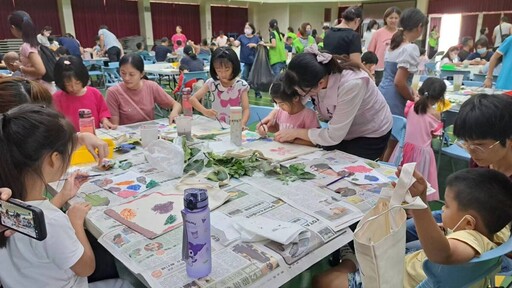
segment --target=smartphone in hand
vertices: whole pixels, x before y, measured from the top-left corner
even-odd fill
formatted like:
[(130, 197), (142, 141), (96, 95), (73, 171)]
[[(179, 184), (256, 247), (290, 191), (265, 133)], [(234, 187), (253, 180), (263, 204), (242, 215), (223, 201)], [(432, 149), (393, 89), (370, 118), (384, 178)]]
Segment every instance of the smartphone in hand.
[(47, 235), (43, 211), (39, 208), (35, 207), (17, 199), (10, 199), (7, 201), (0, 200), (0, 224), (10, 229), (40, 241), (46, 239)]

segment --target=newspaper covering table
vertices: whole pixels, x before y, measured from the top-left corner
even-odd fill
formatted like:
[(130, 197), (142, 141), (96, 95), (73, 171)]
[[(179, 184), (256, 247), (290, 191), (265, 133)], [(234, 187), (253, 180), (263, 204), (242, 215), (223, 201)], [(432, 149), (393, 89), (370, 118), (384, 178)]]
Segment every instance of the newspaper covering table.
[[(108, 208), (134, 199), (124, 199), (91, 183), (84, 184), (75, 198), (71, 199), (70, 203), (87, 201), (95, 204), (86, 219), (86, 226), (111, 253), (150, 287), (232, 287), (265, 286), (275, 287), (285, 283), (337, 249), (352, 240), (352, 232), (347, 227), (360, 219), (365, 211), (369, 210), (378, 200), (380, 189), (391, 184), (365, 185), (355, 185), (343, 180), (327, 187), (323, 181), (337, 178), (318, 167), (328, 166), (332, 168), (344, 164), (354, 163), (363, 159), (341, 152), (318, 151), (289, 161), (282, 164), (302, 163), (318, 177), (313, 180), (285, 183), (279, 180), (256, 173), (253, 177), (244, 177), (240, 179), (232, 179), (229, 185), (223, 188), (230, 196), (229, 200), (211, 213), (213, 269), (209, 276), (199, 279), (190, 279), (185, 272), (186, 263), (181, 260), (182, 227), (180, 227), (152, 240), (148, 239), (106, 215), (104, 211)], [(250, 218), (261, 217), (296, 223), (304, 228), (297, 241), (284, 245), (270, 240), (250, 243), (243, 242), (233, 235), (234, 228), (228, 224), (238, 217)], [(179, 193), (175, 187), (179, 179), (168, 179), (165, 173), (150, 166), (145, 160), (143, 150), (139, 147), (126, 154), (115, 155), (118, 162), (130, 161), (131, 167), (127, 170), (136, 172), (157, 181), (159, 185), (146, 191), (140, 195), (156, 192), (165, 193)], [(364, 159), (367, 164), (392, 181), (396, 169)], [(97, 134), (116, 138), (127, 132), (137, 135), (137, 127), (132, 126), (113, 131), (99, 130)], [(125, 173), (123, 169), (117, 167), (105, 173), (110, 176)], [(216, 121), (210, 121), (209, 125), (215, 125)], [(92, 168), (85, 166), (80, 168), (86, 170)]]

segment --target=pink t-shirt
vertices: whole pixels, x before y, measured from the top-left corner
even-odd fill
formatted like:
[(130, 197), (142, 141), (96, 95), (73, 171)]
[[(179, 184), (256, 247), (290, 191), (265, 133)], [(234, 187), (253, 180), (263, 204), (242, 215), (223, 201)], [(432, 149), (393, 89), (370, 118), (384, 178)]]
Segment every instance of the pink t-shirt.
[[(30, 53), (35, 53), (39, 54), (39, 52), (38, 48), (32, 47), (27, 43), (23, 43), (20, 47), (20, 62), (22, 66), (27, 67), (33, 67), (33, 66), (29, 58)], [(27, 74), (23, 74), (22, 77), (31, 80), (35, 81), (41, 84), (47, 88), (50, 92), (50, 93), (54, 93), (56, 90), (53, 84), (42, 80), (42, 79)]]
[(170, 96), (155, 82), (146, 80), (142, 80), (143, 84), (141, 88), (137, 90), (128, 89), (123, 82), (107, 90), (107, 104), (112, 116), (115, 117), (119, 117), (119, 125), (125, 125), (140, 122), (149, 121), (154, 119), (154, 107), (156, 103), (163, 108), (172, 108), (175, 102), (175, 100)]
[(394, 33), (395, 32), (391, 32), (384, 27), (378, 30), (374, 33), (368, 46), (367, 50), (374, 52), (377, 56), (379, 60), (374, 70), (380, 71), (384, 71), (384, 64), (385, 54), (390, 45), (391, 39)]
[(218, 113), (217, 116), (219, 120), (224, 122), (229, 123), (230, 107), (237, 106), (241, 106), (241, 98), (243, 94), (248, 92), (249, 86), (246, 81), (240, 79), (236, 79), (233, 85), (229, 87), (225, 87), (221, 84), (219, 80), (214, 80), (213, 78), (209, 78), (205, 83), (208, 87), (212, 97), (212, 108)]
[(417, 114), (414, 110), (414, 102), (408, 101), (405, 108), (405, 115), (407, 119), (407, 126), (405, 138), (405, 142), (413, 144), (420, 147), (431, 147), (432, 135), (440, 135), (442, 131), (443, 125), (441, 121), (437, 119), (432, 115), (428, 113), (424, 114)]
[(318, 119), (316, 112), (308, 108), (304, 108), (303, 110), (297, 113), (292, 115), (282, 109), (278, 109), (275, 116), (274, 121), (279, 126), (279, 130), (286, 129), (305, 129), (318, 128), (320, 127)]
[(100, 128), (100, 123), (102, 119), (111, 117), (110, 113), (102, 94), (95, 88), (91, 87), (86, 87), (86, 93), (81, 96), (70, 95), (63, 91), (59, 90), (53, 94), (53, 103), (56, 109), (64, 115), (73, 125), (78, 132), (79, 130), (79, 117), (78, 113), (79, 109), (90, 109), (94, 118), (96, 128)]
[(174, 50), (175, 50), (179, 47), (176, 42), (181, 39), (182, 43), (181, 47), (185, 47), (183, 46), (187, 45), (187, 39), (185, 35), (183, 34), (174, 34), (171, 38), (171, 42), (172, 40)]

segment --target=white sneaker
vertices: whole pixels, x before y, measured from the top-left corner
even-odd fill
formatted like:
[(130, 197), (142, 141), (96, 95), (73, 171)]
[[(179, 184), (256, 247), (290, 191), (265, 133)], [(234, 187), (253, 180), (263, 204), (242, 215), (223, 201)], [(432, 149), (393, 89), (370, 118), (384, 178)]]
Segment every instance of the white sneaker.
[(348, 244), (343, 246), (340, 249), (340, 263), (345, 260), (349, 260), (353, 262), (356, 266), (356, 267), (360, 267), (358, 266), (358, 262), (355, 254)]

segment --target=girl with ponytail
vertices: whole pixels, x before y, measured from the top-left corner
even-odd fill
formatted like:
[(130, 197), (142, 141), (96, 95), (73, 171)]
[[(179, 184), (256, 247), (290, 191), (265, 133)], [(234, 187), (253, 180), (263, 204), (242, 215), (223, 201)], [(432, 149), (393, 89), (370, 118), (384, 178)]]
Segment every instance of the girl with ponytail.
[(30, 16), (27, 12), (18, 10), (11, 13), (8, 18), (11, 32), (16, 38), (21, 38), (24, 42), (20, 48), (20, 61), (15, 63), (12, 65), (15, 70), (20, 72), (26, 79), (37, 81), (44, 85), (52, 93), (57, 89), (50, 83), (43, 81), (42, 78), (46, 73), (46, 69), (39, 53), (39, 43), (37, 39), (37, 32), (34, 24)]
[[(404, 116), (404, 110), (407, 100), (414, 101), (418, 97), (417, 92), (411, 89), (411, 82), (414, 74), (418, 72), (419, 60), (420, 53), (419, 47), (413, 42), (422, 35), (422, 31), (427, 22), (426, 16), (418, 9), (414, 8), (410, 8), (405, 10), (401, 15), (399, 22), (401, 27), (392, 37), (389, 48), (384, 59), (385, 70), (383, 78), (379, 85), (379, 89), (384, 96), (388, 104), (393, 115)], [(388, 161), (390, 156), (396, 145), (397, 141), (392, 139), (383, 158), (384, 161)]]
[[(420, 97), (416, 102), (408, 101), (405, 108), (405, 115), (407, 119), (407, 125), (401, 165), (408, 163), (415, 162), (419, 164), (415, 167), (419, 171), (437, 192), (427, 195), (428, 201), (439, 200), (437, 173), (437, 167), (434, 152), (431, 146), (432, 138), (441, 134), (443, 126), (440, 120), (440, 113), (433, 108), (435, 104), (444, 102), (444, 96), (446, 89), (446, 85), (442, 79), (430, 77), (423, 84), (419, 90)], [(391, 159), (398, 157), (396, 148)]]

